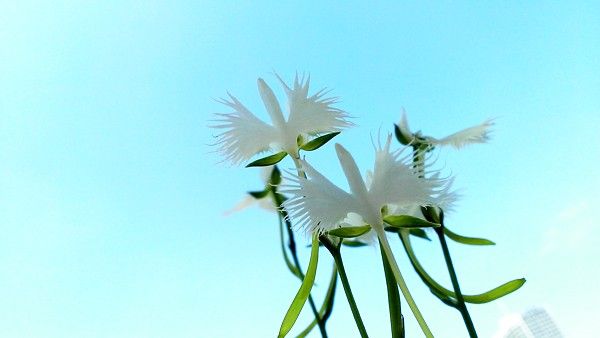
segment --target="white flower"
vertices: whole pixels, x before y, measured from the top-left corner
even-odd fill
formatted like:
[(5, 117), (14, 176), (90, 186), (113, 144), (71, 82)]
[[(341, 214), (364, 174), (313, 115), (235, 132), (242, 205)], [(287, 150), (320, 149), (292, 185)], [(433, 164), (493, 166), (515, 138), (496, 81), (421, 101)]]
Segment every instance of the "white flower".
[(372, 226), (383, 226), (381, 211), (382, 207), (389, 205), (394, 206), (437, 205), (441, 202), (448, 203), (448, 199), (451, 180), (440, 179), (437, 175), (427, 178), (419, 177), (419, 172), (414, 166), (411, 153), (401, 156), (404, 149), (390, 152), (391, 134), (383, 148), (380, 144), (376, 149), (376, 158), (371, 183), (368, 189), (360, 174), (357, 166), (351, 154), (340, 144), (336, 144), (336, 151), (341, 165), (350, 187), (351, 193), (346, 192), (335, 185), (307, 163), (302, 160), (302, 168), (307, 174), (308, 178), (299, 177), (291, 178), (296, 184), (288, 185), (281, 191), (293, 195), (283, 204), (298, 226), (304, 228), (308, 227), (310, 231), (321, 233), (340, 226), (349, 213), (355, 213), (361, 216), (366, 223)]
[(324, 89), (312, 95), (308, 95), (310, 78), (299, 80), (297, 74), (292, 88), (288, 87), (278, 75), (277, 77), (283, 86), (288, 98), (288, 119), (285, 119), (280, 106), (272, 90), (261, 77), (257, 80), (259, 92), (266, 109), (270, 116), (272, 124), (265, 123), (259, 119), (252, 113), (236, 98), (228, 92), (229, 98), (218, 100), (235, 111), (227, 114), (216, 114), (220, 117), (212, 127), (225, 130), (217, 136), (219, 151), (228, 161), (238, 164), (249, 159), (256, 154), (268, 150), (283, 150), (295, 158), (299, 158), (297, 140), (299, 136), (317, 135), (321, 133), (336, 132), (353, 124), (345, 119), (348, 117), (347, 113), (333, 106), (338, 100), (334, 97), (324, 97), (328, 92)]
[(435, 146), (437, 145), (442, 146), (449, 145), (457, 149), (459, 149), (467, 145), (475, 143), (484, 143), (489, 140), (490, 127), (494, 124), (492, 119), (488, 119), (479, 125), (473, 126), (452, 134), (440, 139), (428, 136), (423, 136), (418, 132), (413, 134), (409, 128), (405, 112), (403, 110), (400, 124), (399, 122), (398, 127), (405, 138), (412, 141), (415, 137), (420, 138), (427, 143)]

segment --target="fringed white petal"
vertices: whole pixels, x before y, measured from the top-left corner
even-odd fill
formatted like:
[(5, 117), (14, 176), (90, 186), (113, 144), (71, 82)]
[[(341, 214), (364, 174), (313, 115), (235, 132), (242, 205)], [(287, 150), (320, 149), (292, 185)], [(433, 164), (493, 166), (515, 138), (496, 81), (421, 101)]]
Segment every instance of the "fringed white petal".
[(338, 187), (318, 172), (306, 162), (302, 162), (302, 169), (308, 176), (308, 180), (302, 177), (288, 178), (290, 182), (296, 181), (296, 184), (291, 184), (282, 186), (281, 192), (292, 195), (283, 205), (298, 227), (314, 232), (321, 233), (334, 228), (343, 220), (346, 218), (348, 213), (358, 209), (357, 203), (353, 196)]
[(287, 122), (288, 126), (288, 130), (292, 131), (298, 135), (303, 134), (315, 134), (339, 131), (345, 128), (354, 125), (347, 120), (349, 114), (333, 106), (338, 102), (338, 97), (326, 97), (328, 92), (325, 88), (310, 96), (308, 94), (310, 77), (299, 79), (297, 74), (294, 81), (293, 88), (291, 88), (277, 75), (288, 97), (289, 118)]
[(445, 137), (441, 139), (430, 138), (432, 144), (437, 145), (449, 145), (457, 149), (459, 149), (467, 145), (477, 143), (484, 143), (489, 140), (490, 127), (494, 124), (492, 119), (488, 119), (481, 124), (463, 130)]
[(229, 99), (221, 99), (219, 102), (234, 109), (234, 113), (224, 114), (216, 114), (220, 118), (215, 120), (216, 124), (210, 127), (224, 130), (221, 134), (217, 135), (218, 140), (216, 144), (220, 153), (224, 156), (226, 161), (229, 161), (234, 164), (238, 164), (249, 159), (256, 154), (269, 149), (271, 144), (280, 142), (278, 131), (272, 126), (263, 122), (254, 115), (235, 97), (229, 94)]
[(419, 172), (415, 169), (413, 160), (412, 153), (408, 153), (402, 157), (402, 151), (390, 152), (391, 135), (389, 135), (385, 147), (377, 149), (372, 181), (369, 193), (374, 204), (381, 206), (391, 204), (398, 206), (423, 205), (427, 205), (435, 203), (437, 191), (443, 187), (443, 181), (424, 178), (419, 178)]

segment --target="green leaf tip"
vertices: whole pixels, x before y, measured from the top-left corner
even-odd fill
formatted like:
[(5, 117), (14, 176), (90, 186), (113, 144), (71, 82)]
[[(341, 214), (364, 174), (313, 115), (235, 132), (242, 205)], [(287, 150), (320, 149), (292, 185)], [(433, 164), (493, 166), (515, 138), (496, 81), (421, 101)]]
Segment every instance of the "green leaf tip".
[(315, 279), (317, 269), (318, 261), (319, 242), (317, 236), (313, 236), (311, 253), (306, 275), (283, 320), (277, 337), (282, 338), (286, 336), (292, 328), (309, 296)]
[(464, 295), (464, 301), (475, 304), (480, 304), (487, 303), (507, 295), (517, 290), (523, 286), (527, 279), (524, 278), (520, 278), (508, 282), (487, 292), (477, 295), (470, 296), (468, 295)]
[(340, 133), (341, 132), (334, 132), (332, 133), (326, 134), (318, 137), (308, 142), (300, 147), (301, 150), (310, 151), (316, 150), (325, 144)]
[(250, 191), (247, 193), (253, 197), (253, 198), (257, 199), (261, 199), (267, 196), (269, 192), (269, 190), (265, 189), (267, 190), (259, 191)]
[(386, 228), (385, 230), (398, 232), (393, 228), (403, 228), (407, 229), (416, 228), (422, 228), (439, 227), (440, 224), (435, 223), (424, 220), (423, 219), (407, 215), (388, 215), (383, 218), (384, 222), (391, 226)]
[(455, 233), (451, 231), (446, 227), (444, 227), (444, 234), (449, 238), (456, 242), (463, 244), (470, 245), (495, 245), (495, 242), (492, 241), (484, 238), (479, 238), (462, 236)]
[(413, 229), (409, 229), (409, 234), (414, 236), (417, 237), (424, 239), (428, 241), (432, 241), (431, 240), (427, 234), (423, 229), (419, 228), (411, 228)]
[(245, 166), (247, 167), (259, 167), (273, 165), (281, 161), (287, 154), (287, 152), (280, 152), (273, 155), (268, 156), (254, 161)]
[(371, 227), (368, 225), (364, 225), (362, 226), (348, 227), (344, 227), (338, 228), (328, 231), (328, 234), (331, 235), (343, 238), (354, 238), (362, 235), (370, 231)]
[(367, 246), (370, 244), (357, 240), (343, 240), (342, 243), (343, 246), (352, 247), (362, 247)]

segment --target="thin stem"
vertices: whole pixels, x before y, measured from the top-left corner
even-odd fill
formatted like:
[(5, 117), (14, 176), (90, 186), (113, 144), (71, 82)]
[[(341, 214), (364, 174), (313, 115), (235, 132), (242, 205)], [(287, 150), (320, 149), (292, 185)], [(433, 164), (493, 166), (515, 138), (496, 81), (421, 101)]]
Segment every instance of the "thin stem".
[(389, 262), (381, 245), (380, 246), (381, 252), (388, 295), (388, 301), (390, 321), (392, 336), (392, 338), (404, 338), (405, 336), (403, 317), (401, 311), (401, 303), (397, 285)]
[(327, 237), (321, 235), (320, 240), (323, 244), (330, 252), (333, 257), (338, 270), (339, 275), (354, 318), (358, 329), (362, 338), (369, 338), (367, 333), (354, 298), (351, 289), (345, 270), (339, 247), (334, 245)]
[(457, 303), (457, 308), (460, 312), (462, 316), (465, 323), (467, 329), (471, 338), (477, 337), (477, 334), (474, 325), (467, 308), (462, 293), (461, 293), (459, 284), (452, 261), (446, 241), (443, 229), (444, 225), (442, 225), (434, 230), (439, 237), (442, 248), (446, 263), (448, 269), (456, 297)]
[(373, 227), (377, 234), (383, 249), (390, 263), (395, 279), (418, 323), (426, 337), (433, 337), (433, 336), (429, 328), (412, 297), (404, 280), (401, 274), (386, 236), (382, 225), (373, 226)]

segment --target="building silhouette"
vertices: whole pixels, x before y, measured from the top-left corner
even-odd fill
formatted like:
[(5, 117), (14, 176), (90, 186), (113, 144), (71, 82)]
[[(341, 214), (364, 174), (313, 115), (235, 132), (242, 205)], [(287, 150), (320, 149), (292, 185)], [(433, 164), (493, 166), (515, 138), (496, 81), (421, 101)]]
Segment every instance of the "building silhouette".
[(543, 308), (533, 308), (520, 315), (512, 317), (511, 324), (504, 333), (503, 338), (564, 338), (553, 320)]

